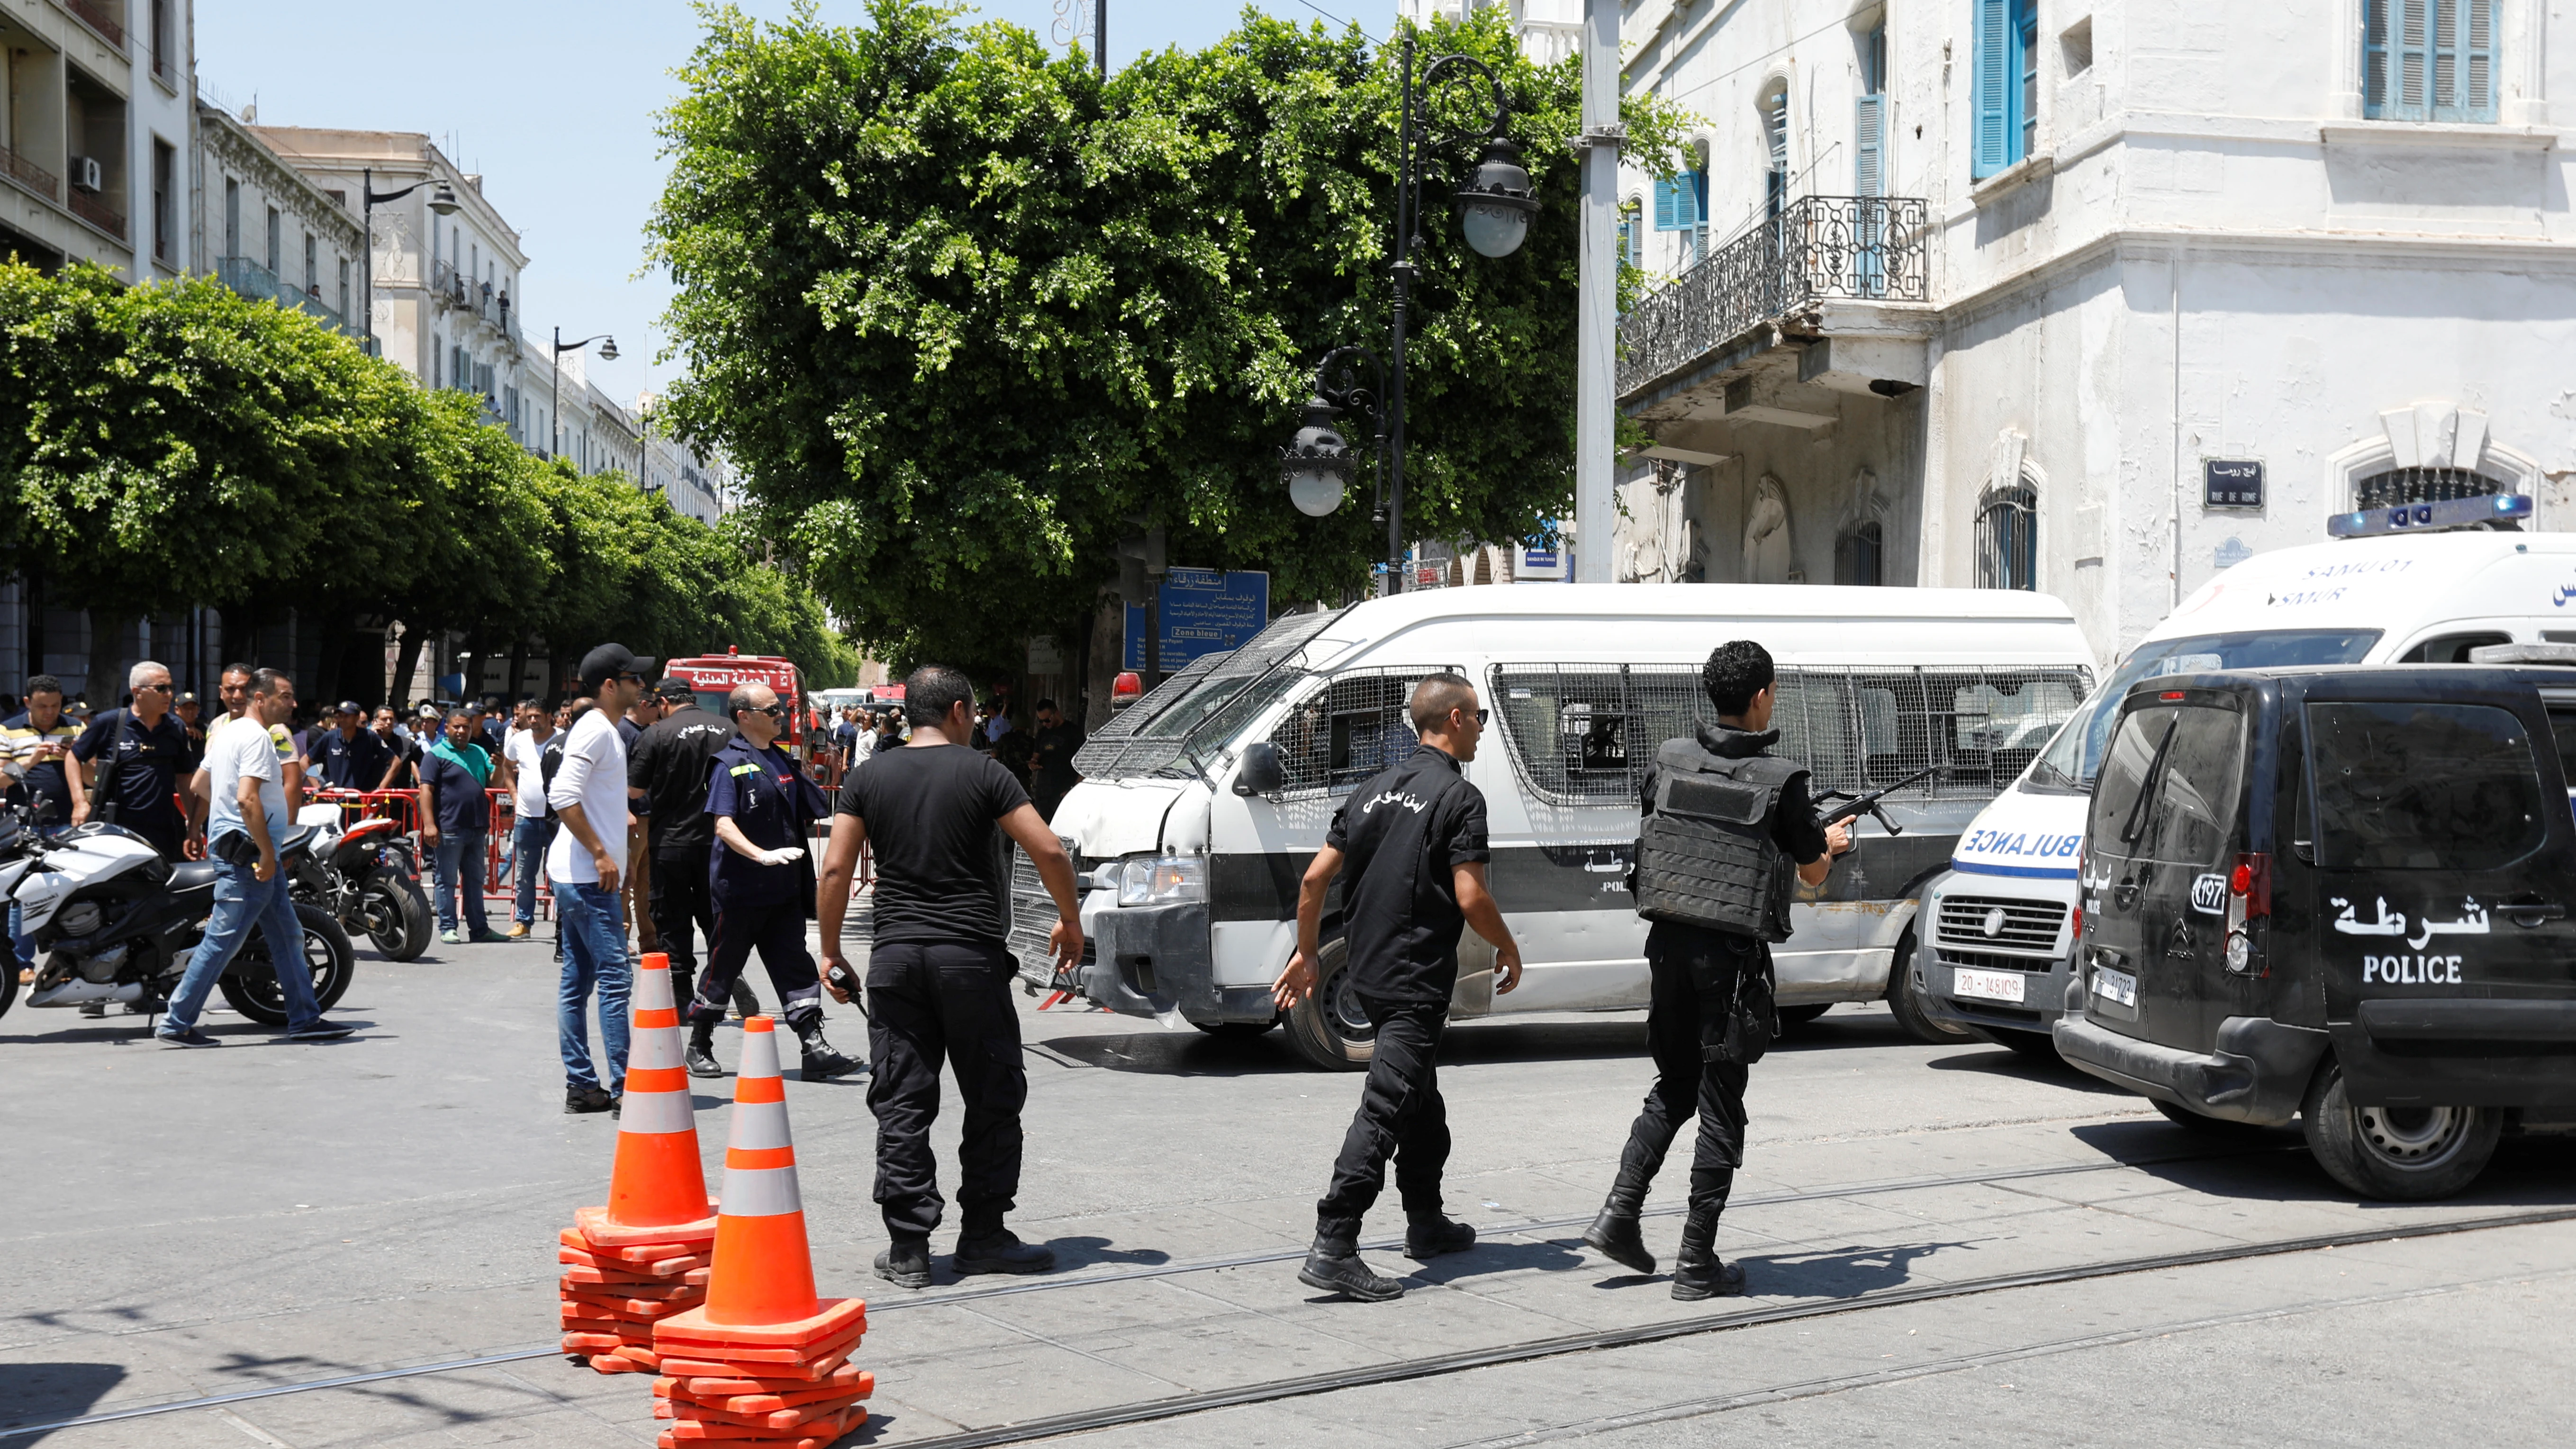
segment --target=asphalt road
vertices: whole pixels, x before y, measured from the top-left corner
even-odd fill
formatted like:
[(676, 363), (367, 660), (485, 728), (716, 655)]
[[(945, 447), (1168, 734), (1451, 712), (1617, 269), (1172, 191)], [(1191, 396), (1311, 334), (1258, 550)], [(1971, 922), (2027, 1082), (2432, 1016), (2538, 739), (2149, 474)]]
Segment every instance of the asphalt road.
[[(869, 1298), (877, 1417), (848, 1443), (917, 1443), (1012, 1423), (1236, 1390), (1254, 1402), (1106, 1428), (1085, 1444), (1496, 1446), (1592, 1437), (1613, 1445), (1699, 1444), (1731, 1435), (1776, 1444), (2564, 1443), (2576, 1223), (2383, 1236), (2576, 1203), (2576, 1145), (2512, 1143), (2473, 1194), (2443, 1205), (2356, 1205), (2285, 1134), (2250, 1147), (2205, 1142), (2077, 1073), (1981, 1045), (1929, 1048), (1906, 1042), (1882, 1009), (1838, 1008), (1754, 1069), (1748, 1159), (1719, 1246), (1749, 1267), (1751, 1298), (1687, 1305), (1579, 1247), (1646, 1079), (1639, 1016), (1567, 1017), (1457, 1027), (1442, 1054), (1454, 1136), (1449, 1206), (1486, 1236), (1475, 1252), (1416, 1265), (1382, 1249), (1369, 1256), (1413, 1289), (1386, 1306), (1322, 1299), (1292, 1276), (1360, 1079), (1303, 1070), (1275, 1036), (1245, 1042), (1023, 1001), (1031, 1091), (1019, 1232), (1054, 1244), (1065, 1266), (1053, 1280), (953, 1279), (907, 1295), (867, 1271), (884, 1238), (869, 1199), (873, 1132), (861, 1079), (787, 1087), (820, 1286)], [(212, 1019), (225, 1050), (186, 1052), (151, 1045), (140, 1020), (14, 1009), (0, 1024), (8, 1165), (0, 1191), (0, 1427), (550, 1344), (554, 1231), (603, 1195), (615, 1123), (562, 1116), (548, 945), (453, 947), (399, 968), (368, 958), (337, 1017), (363, 1029), (342, 1044), (289, 1047), (231, 1016)], [(604, 1378), (548, 1357), (159, 1415), (43, 1435), (61, 1446), (646, 1445), (655, 1434), (644, 1376)], [(1262, 1385), (1710, 1317), (1737, 1314), (1735, 1327), (1286, 1397)], [(2011, 1287), (2010, 1280), (2162, 1255), (2223, 1252), (2320, 1236), (2339, 1246)], [(700, 1142), (718, 1181), (729, 1086), (704, 1084)], [(1668, 1259), (1679, 1218), (1650, 1218), (1648, 1242)], [(1679, 1206), (1678, 1159), (1650, 1206)], [(844, 1007), (833, 1035), (851, 1049), (864, 1035)], [(954, 1111), (938, 1146), (953, 1185)], [(1369, 1227), (1401, 1233), (1391, 1197)]]

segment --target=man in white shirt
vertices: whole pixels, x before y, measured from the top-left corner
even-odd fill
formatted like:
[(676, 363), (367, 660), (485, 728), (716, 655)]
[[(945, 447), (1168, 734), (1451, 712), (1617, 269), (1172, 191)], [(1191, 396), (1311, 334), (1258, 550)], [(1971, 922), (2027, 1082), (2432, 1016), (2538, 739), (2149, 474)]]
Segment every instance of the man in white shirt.
[[(206, 768), (211, 783), (208, 851), (219, 869), (211, 917), (156, 1034), (165, 1043), (191, 1047), (220, 1045), (196, 1026), (215, 984), (254, 928), (262, 931), (272, 963), (305, 960), (303, 929), (280, 869), (276, 843), (292, 822), (283, 783), (285, 763), (265, 729), (236, 727), (211, 738)], [(322, 1019), (307, 970), (282, 970), (275, 975), (287, 1008), (289, 1040), (322, 1041), (346, 1037), (350, 1030)], [(255, 726), (281, 726), (296, 706), (292, 682), (278, 671), (261, 668), (246, 677), (247, 715)]]
[(532, 696), (519, 702), (515, 724), (505, 739), (504, 754), (514, 779), (514, 812), (510, 852), (515, 878), (514, 920), (506, 936), (515, 941), (529, 940), (533, 930), (536, 884), (544, 856), (557, 832), (548, 812), (542, 769), (544, 748), (555, 734), (552, 715)]
[[(546, 864), (557, 912), (562, 974), (558, 1005), (559, 1042), (567, 1077), (566, 1113), (609, 1111), (618, 1107), (628, 1056), (628, 1006), (633, 977), (619, 895), (630, 829), (627, 760), (617, 723), (638, 699), (655, 664), (611, 642), (594, 648), (580, 663), (579, 686), (597, 702), (570, 729), (555, 780), (545, 794), (561, 825), (548, 850)], [(584, 1007), (594, 993), (608, 1069), (605, 1082), (591, 1060)]]

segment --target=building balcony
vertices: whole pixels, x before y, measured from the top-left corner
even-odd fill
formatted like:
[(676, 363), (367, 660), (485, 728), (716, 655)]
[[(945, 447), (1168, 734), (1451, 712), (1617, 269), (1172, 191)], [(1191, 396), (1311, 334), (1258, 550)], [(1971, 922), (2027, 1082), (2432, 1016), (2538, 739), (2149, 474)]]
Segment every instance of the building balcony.
[(0, 145), (0, 176), (34, 193), (48, 201), (59, 204), (62, 192), (59, 178), (5, 145)]
[(128, 219), (104, 198), (104, 194), (93, 194), (75, 188), (70, 194), (69, 209), (80, 220), (121, 242), (128, 239)]
[(59, 0), (63, 7), (121, 51), (125, 48), (126, 36), (118, 15), (121, 7), (106, 0)]
[(341, 313), (322, 302), (318, 295), (298, 289), (286, 283), (267, 267), (248, 257), (222, 257), (216, 261), (216, 275), (223, 285), (244, 297), (302, 311), (322, 322), (326, 327), (346, 335), (356, 335), (356, 331)]
[(1837, 298), (1863, 303), (1918, 303), (1928, 301), (1927, 248), (1929, 206), (1924, 199), (1808, 196), (1789, 203), (1780, 215), (1758, 225), (1638, 302), (1620, 321), (1616, 393), (1625, 403), (1742, 350), (1748, 334)]

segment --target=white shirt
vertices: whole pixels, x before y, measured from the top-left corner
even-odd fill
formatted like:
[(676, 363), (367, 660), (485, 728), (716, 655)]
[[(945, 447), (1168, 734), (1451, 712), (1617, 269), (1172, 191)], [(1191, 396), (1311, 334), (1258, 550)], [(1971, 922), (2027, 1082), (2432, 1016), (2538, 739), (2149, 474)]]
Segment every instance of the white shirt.
[(538, 740), (533, 731), (515, 728), (507, 735), (503, 753), (515, 771), (515, 809), (520, 819), (540, 818), (546, 813), (547, 802), (542, 773), (542, 752), (545, 742)]
[[(558, 812), (575, 804), (582, 808), (594, 834), (614, 854), (622, 854), (626, 838), (628, 805), (626, 752), (613, 716), (603, 709), (592, 709), (577, 720), (568, 734), (557, 776), (545, 796)], [(552, 881), (596, 885), (599, 876), (591, 854), (569, 828), (558, 831), (548, 853), (547, 874)]]
[(247, 833), (237, 792), (240, 781), (246, 777), (260, 780), (259, 795), (272, 845), (283, 835), (289, 821), (282, 787), (283, 769), (275, 738), (256, 728), (217, 731), (210, 736), (205, 765), (211, 786), (209, 838), (229, 832)]

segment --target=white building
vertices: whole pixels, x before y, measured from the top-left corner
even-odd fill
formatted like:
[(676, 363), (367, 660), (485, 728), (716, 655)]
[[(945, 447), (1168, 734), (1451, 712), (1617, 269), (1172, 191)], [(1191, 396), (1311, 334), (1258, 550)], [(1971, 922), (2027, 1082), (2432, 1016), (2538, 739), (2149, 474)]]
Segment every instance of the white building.
[(364, 320), (354, 309), (363, 287), (362, 227), (346, 193), (322, 189), (273, 150), (254, 131), (217, 106), (200, 101), (190, 189), (194, 202), (191, 252), (228, 287), (245, 296), (301, 309), (351, 336), (362, 335)]
[(362, 187), (371, 185), (377, 196), (411, 187), (409, 194), (373, 207), (373, 330), (382, 354), (429, 388), (460, 388), (482, 398), (488, 418), (504, 426), (525, 446), (531, 445), (523, 372), (532, 372), (515, 304), (527, 260), (516, 233), (482, 192), (482, 176), (458, 169), (424, 133), (254, 125), (252, 132), (321, 188), (354, 209), (363, 206)]
[(70, 260), (92, 260), (135, 282), (176, 277), (191, 267), (187, 160), (191, 147), (194, 75), (193, 8), (189, 0), (21, 0), (0, 18), (0, 256), (12, 254), (48, 270)]
[(2159, 619), (2181, 595), (2246, 553), (2318, 539), (2341, 513), (2458, 496), (2527, 496), (2539, 528), (2576, 527), (2565, 479), (2576, 475), (2576, 226), (2552, 92), (2576, 93), (2576, 32), (2551, 30), (2541, 0), (1958, 0), (1854, 7), (1849, 0), (1776, 0), (1757, 6), (1640, 0), (1625, 15), (1626, 82), (1698, 113), (1692, 174), (1662, 183), (1632, 169), (1625, 180), (1631, 252), (1672, 281), (1622, 318), (1619, 401), (1657, 440), (1623, 475), (1622, 577), (2033, 587), (2066, 597), (2106, 658)]
[[(619, 471), (638, 481), (643, 476), (642, 431), (637, 415), (615, 401), (586, 377), (587, 349), (568, 349), (555, 360), (559, 375), (552, 379), (531, 367), (529, 413), (534, 426), (527, 446), (544, 456), (562, 455), (582, 475)], [(533, 362), (550, 350), (551, 340), (540, 340), (528, 352)]]
[(663, 494), (678, 512), (713, 526), (734, 506), (730, 468), (721, 454), (705, 455), (673, 436), (661, 414), (661, 399), (649, 392), (639, 395), (634, 410), (643, 431), (642, 471), (638, 481), (646, 492)]
[(1397, 0), (1398, 17), (1426, 26), (1435, 18), (1462, 22), (1470, 12), (1499, 8), (1508, 11), (1520, 37), (1524, 54), (1541, 65), (1554, 64), (1580, 47), (1584, 0)]

